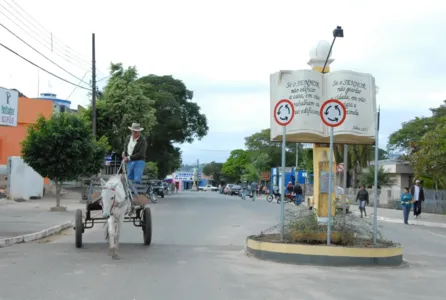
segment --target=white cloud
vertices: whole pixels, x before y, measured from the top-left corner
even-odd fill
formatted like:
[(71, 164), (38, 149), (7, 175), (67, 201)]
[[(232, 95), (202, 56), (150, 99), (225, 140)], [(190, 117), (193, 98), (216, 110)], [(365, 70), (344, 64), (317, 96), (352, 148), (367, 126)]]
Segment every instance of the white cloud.
[[(334, 62), (331, 69), (352, 69), (373, 74), (380, 89), (378, 100), (382, 108), (394, 112), (405, 108), (404, 118), (409, 119), (430, 107), (438, 106), (445, 99), (446, 65), (446, 44), (441, 39), (446, 33), (446, 20), (443, 16), (446, 6), (446, 2), (431, 0), (423, 1), (423, 5), (402, 5), (397, 1), (381, 1), (349, 0), (309, 2), (291, 0), (263, 1), (238, 1), (210, 2), (195, 0), (138, 1), (134, 0), (101, 2), (81, 0), (77, 1), (17, 0), (15, 1), (54, 34), (54, 53), (41, 45), (1, 14), (0, 21), (47, 56), (80, 78), (90, 69), (91, 50), (91, 33), (96, 32), (97, 49), (98, 79), (107, 76), (109, 61), (138, 66), (140, 74), (170, 74), (184, 81), (195, 93), (195, 99), (208, 117), (210, 125), (209, 139), (215, 143), (219, 132), (230, 132), (230, 136), (218, 136), (219, 146), (225, 151), (240, 132), (256, 131), (269, 126), (269, 97), (268, 86), (269, 74), (281, 69), (294, 69), (307, 68), (309, 50), (320, 39), (332, 40), (331, 32), (337, 24), (343, 26), (346, 38), (336, 40), (333, 52)], [(31, 97), (49, 89), (65, 99), (73, 91), (73, 87), (40, 71), (40, 89), (37, 82), (37, 69), (0, 47), (0, 86), (14, 87)], [(43, 67), (75, 83), (80, 82), (53, 65), (0, 27), (0, 41)], [(40, 41), (50, 46), (50, 34), (39, 30), (39, 36), (32, 33), (23, 23), (33, 28), (28, 17), (17, 14), (7, 3), (18, 9), (11, 0), (0, 1), (0, 10)], [(74, 105), (89, 103), (86, 90), (77, 89), (70, 98)], [(204, 145), (198, 143), (184, 147), (185, 152), (202, 151)], [(66, 57), (66, 45), (75, 50), (77, 58)], [(389, 127), (397, 129), (399, 125), (392, 117), (388, 116)], [(71, 63), (55, 54), (65, 56)], [(55, 42), (61, 39), (65, 44)], [(242, 135), (239, 142), (243, 146)]]

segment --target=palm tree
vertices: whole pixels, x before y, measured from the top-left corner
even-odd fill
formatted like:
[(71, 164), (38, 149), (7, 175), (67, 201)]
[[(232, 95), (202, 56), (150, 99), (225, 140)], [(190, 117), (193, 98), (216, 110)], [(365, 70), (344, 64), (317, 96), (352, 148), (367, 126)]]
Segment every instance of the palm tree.
[[(389, 170), (383, 168), (383, 166), (379, 166), (378, 171), (378, 186), (379, 190), (380, 188), (385, 186), (390, 187), (396, 185), (397, 185), (397, 181), (389, 171)], [(361, 174), (360, 179), (361, 184), (367, 185), (365, 186), (367, 187), (371, 187), (373, 186), (375, 181), (374, 178), (375, 166), (371, 166)]]
[[(362, 171), (363, 168), (369, 167), (369, 163), (371, 158), (373, 157), (372, 153), (374, 148), (369, 145), (348, 145), (347, 151), (347, 165), (348, 171), (351, 175), (353, 184), (355, 187), (357, 180), (358, 176)], [(344, 162), (343, 159), (344, 153), (344, 149), (343, 145), (335, 145), (334, 150), (334, 154), (336, 162), (339, 163)]]

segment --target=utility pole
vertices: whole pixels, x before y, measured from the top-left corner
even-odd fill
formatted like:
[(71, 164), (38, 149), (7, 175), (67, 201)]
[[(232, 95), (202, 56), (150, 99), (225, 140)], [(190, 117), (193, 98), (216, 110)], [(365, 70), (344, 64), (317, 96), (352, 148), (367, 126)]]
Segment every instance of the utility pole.
[(197, 182), (196, 180), (197, 192), (199, 189), (199, 159), (197, 159), (197, 180), (196, 178)]
[(297, 143), (296, 144), (296, 160), (295, 164), (297, 172), (299, 168), (298, 165), (298, 159), (299, 145), (301, 144)]
[(93, 33), (92, 36), (92, 118), (93, 134), (96, 138), (96, 69), (95, 40), (95, 33)]

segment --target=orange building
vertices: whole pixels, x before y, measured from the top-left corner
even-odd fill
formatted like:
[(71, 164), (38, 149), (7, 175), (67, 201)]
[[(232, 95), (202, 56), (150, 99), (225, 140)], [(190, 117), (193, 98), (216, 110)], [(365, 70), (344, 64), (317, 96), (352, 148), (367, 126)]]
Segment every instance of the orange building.
[(25, 137), (27, 133), (27, 127), (31, 124), (35, 124), (37, 118), (41, 115), (49, 119), (53, 113), (53, 101), (33, 99), (23, 97), (19, 97), (18, 100), (17, 123), (17, 127), (5, 126), (0, 126), (0, 165), (7, 165), (9, 156), (21, 156), (21, 148), (20, 143)]

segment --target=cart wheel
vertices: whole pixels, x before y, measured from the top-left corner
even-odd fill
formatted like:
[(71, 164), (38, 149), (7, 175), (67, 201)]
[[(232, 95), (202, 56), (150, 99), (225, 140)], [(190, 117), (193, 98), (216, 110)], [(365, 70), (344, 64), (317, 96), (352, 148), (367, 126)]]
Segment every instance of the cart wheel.
[(82, 235), (84, 230), (84, 226), (82, 220), (82, 211), (81, 209), (77, 209), (75, 213), (75, 244), (77, 248), (81, 248), (82, 246)]
[(144, 243), (145, 245), (149, 245), (151, 244), (152, 234), (152, 226), (151, 211), (149, 207), (145, 207), (143, 213), (143, 220), (142, 224)]

